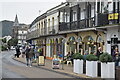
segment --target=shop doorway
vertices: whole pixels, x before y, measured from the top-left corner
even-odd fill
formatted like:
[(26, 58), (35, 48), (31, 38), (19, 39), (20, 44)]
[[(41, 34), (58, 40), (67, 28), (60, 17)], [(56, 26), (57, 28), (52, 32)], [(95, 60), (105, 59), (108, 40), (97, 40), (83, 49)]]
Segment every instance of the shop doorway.
[(111, 56), (114, 51), (116, 47), (117, 49), (118, 47), (118, 38), (116, 36), (115, 38), (111, 38)]
[(83, 39), (84, 45), (84, 52), (87, 54), (94, 53), (95, 51), (95, 47), (93, 43), (94, 41), (92, 37), (91, 36), (87, 36)]
[(76, 44), (75, 37), (71, 36), (68, 41), (69, 43), (69, 49), (70, 51), (68, 52), (73, 53), (71, 52), (75, 53), (76, 51), (74, 50), (78, 50), (76, 48)]

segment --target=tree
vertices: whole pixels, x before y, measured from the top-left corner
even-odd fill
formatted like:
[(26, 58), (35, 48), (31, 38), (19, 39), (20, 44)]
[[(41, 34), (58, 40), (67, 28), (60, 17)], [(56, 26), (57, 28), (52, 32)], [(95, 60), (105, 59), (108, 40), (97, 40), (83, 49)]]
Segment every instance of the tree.
[(2, 41), (4, 43), (8, 42), (7, 41), (6, 38), (3, 38)]
[(16, 46), (18, 43), (18, 39), (13, 38), (9, 40), (8, 43), (9, 46)]

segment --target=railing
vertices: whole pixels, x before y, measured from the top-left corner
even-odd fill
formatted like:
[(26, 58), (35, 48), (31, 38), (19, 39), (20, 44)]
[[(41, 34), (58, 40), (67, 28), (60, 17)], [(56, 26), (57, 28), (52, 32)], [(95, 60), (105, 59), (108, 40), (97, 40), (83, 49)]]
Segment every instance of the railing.
[(38, 30), (34, 30), (36, 31), (28, 32), (26, 39), (27, 37), (27, 40), (38, 37), (39, 35), (39, 31)]
[(81, 20), (79, 22), (79, 27), (77, 28), (82, 29), (86, 27), (85, 23), (86, 25), (86, 23), (85, 19)]
[(60, 23), (59, 28), (60, 31), (63, 31), (74, 30), (88, 28), (90, 28), (94, 26), (94, 16), (93, 18), (85, 19), (78, 21), (74, 21), (69, 23), (65, 23), (65, 22)]
[(62, 22), (64, 23), (60, 23), (59, 30), (62, 31), (70, 30), (70, 23), (68, 23)]
[(70, 29), (73, 30), (79, 29), (78, 28), (78, 26), (77, 21), (72, 22), (70, 23), (71, 25)]

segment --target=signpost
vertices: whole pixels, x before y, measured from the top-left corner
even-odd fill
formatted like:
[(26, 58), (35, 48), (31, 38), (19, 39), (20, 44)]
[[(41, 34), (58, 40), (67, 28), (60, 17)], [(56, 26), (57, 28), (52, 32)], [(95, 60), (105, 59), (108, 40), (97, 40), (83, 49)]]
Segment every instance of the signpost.
[(63, 68), (64, 66), (64, 45), (66, 41), (65, 37), (62, 41), (62, 53), (63, 57), (62, 64), (62, 69), (65, 69)]

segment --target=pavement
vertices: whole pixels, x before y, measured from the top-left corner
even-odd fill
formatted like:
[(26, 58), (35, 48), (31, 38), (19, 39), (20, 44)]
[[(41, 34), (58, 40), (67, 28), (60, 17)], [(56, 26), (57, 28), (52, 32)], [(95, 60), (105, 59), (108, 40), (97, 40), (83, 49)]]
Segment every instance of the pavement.
[[(84, 74), (77, 74), (73, 72), (73, 66), (69, 64), (68, 67), (65, 63), (64, 65), (63, 69), (64, 68), (63, 70), (61, 67), (63, 65), (60, 65), (60, 69), (52, 69), (52, 60), (50, 60), (46, 59), (45, 61), (45, 65), (43, 66), (38, 66), (38, 64), (37, 63), (33, 63), (32, 66), (46, 70), (58, 73), (71, 76), (71, 77), (80, 78), (87, 78), (91, 80), (91, 79), (94, 80), (101, 80), (101, 78), (97, 77), (98, 78), (93, 78), (88, 76)], [(20, 55), (20, 58), (17, 58), (13, 57), (13, 59), (22, 63), (26, 64), (26, 59), (21, 57)]]

